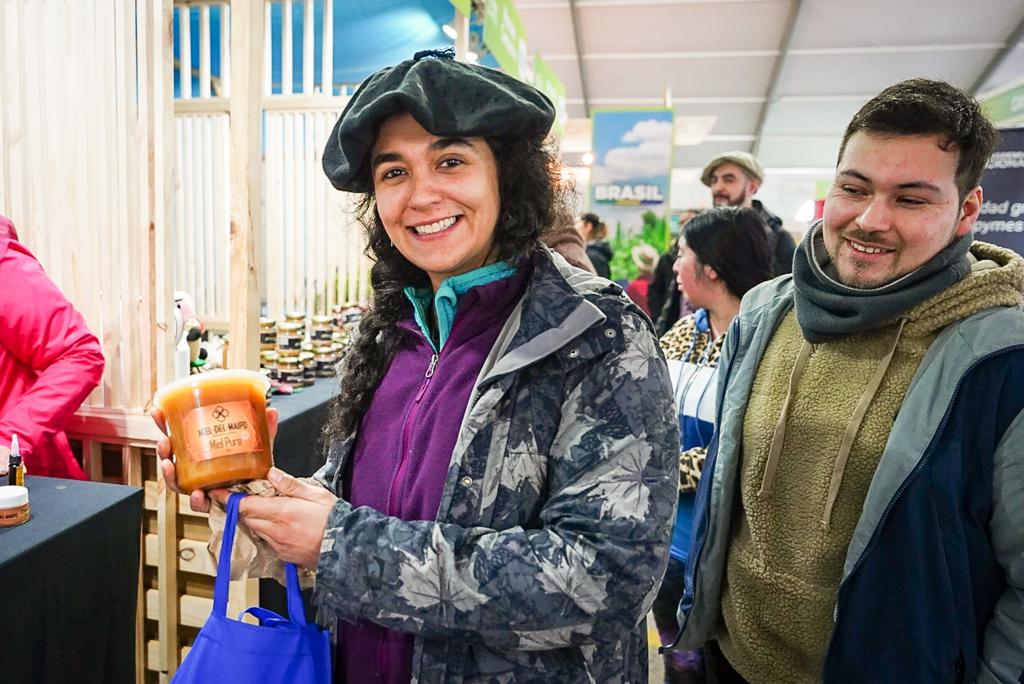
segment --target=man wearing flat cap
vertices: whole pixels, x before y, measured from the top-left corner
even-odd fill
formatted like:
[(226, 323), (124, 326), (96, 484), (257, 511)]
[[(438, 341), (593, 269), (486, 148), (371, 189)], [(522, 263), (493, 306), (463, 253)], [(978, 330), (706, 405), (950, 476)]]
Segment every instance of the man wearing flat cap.
[(704, 168), (700, 180), (711, 189), (713, 206), (736, 206), (750, 208), (757, 212), (767, 227), (771, 244), (773, 248), (772, 275), (781, 275), (791, 272), (795, 243), (791, 235), (783, 229), (783, 220), (767, 210), (761, 202), (753, 198), (763, 181), (764, 173), (763, 168), (757, 159), (748, 152), (734, 151), (715, 156)]

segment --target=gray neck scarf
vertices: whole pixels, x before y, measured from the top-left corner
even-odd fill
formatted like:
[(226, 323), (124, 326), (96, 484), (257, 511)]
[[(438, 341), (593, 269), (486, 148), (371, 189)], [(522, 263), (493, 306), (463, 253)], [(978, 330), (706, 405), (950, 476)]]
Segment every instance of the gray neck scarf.
[(860, 289), (844, 285), (838, 281), (825, 248), (821, 220), (811, 227), (795, 251), (793, 271), (796, 316), (805, 340), (814, 344), (873, 329), (896, 318), (902, 313), (949, 287), (967, 275), (970, 270), (968, 251), (972, 241), (972, 233), (960, 236), (918, 269), (878, 288)]

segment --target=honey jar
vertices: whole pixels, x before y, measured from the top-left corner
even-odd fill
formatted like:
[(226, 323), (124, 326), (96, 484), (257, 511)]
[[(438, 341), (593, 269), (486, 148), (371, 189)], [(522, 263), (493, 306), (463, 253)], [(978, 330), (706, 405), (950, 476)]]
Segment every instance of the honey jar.
[(180, 491), (189, 493), (194, 490), (221, 487), (264, 477), (272, 464), (272, 448), (266, 421), (266, 394), (271, 382), (258, 372), (245, 370), (216, 370), (187, 377), (171, 383), (158, 390), (153, 403), (163, 411), (175, 459), (175, 470)]
[(13, 527), (28, 521), (30, 517), (28, 490), (25, 486), (0, 486), (0, 527)]
[(265, 369), (269, 371), (269, 377), (273, 379), (277, 379), (277, 366), (279, 354), (277, 351), (269, 350), (271, 351), (261, 351), (260, 356), (260, 361), (261, 369)]
[(260, 349), (263, 351), (276, 349), (277, 341), (277, 331), (276, 322), (272, 319), (261, 317), (259, 321), (260, 337)]
[(300, 387), (304, 386), (304, 369), (300, 362), (297, 354), (295, 355), (280, 355), (278, 361), (278, 379), (280, 383), (291, 385), (294, 387)]
[(277, 330), (277, 346), (278, 350), (299, 350), (304, 340), (303, 324), (295, 322), (286, 322), (278, 323)]
[(333, 377), (335, 374), (335, 369), (338, 359), (337, 351), (335, 350), (333, 344), (329, 347), (325, 347), (318, 350), (315, 357), (316, 363), (316, 375), (319, 377)]
[(324, 315), (317, 315), (312, 317), (311, 324), (310, 338), (315, 346), (321, 346), (317, 343), (331, 343), (334, 327), (334, 321), (333, 317)]
[(299, 324), (302, 335), (305, 337), (307, 319), (306, 312), (302, 311), (292, 311), (285, 314), (285, 321), (289, 323), (295, 323)]
[(300, 353), (299, 361), (303, 369), (303, 382), (304, 386), (312, 386), (317, 376), (316, 371), (315, 353), (304, 351)]

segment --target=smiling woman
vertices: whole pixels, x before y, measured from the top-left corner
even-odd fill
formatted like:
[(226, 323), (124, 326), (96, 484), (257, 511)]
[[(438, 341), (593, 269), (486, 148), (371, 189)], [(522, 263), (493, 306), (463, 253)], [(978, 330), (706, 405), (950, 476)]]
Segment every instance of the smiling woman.
[(664, 573), (676, 499), (678, 431), (667, 369), (647, 319), (615, 284), (572, 265), (540, 242), (559, 227), (572, 231), (556, 161), (544, 142), (554, 117), (553, 105), (540, 92), (499, 72), (426, 54), (375, 74), (354, 94), (324, 150), (324, 169), (337, 189), (362, 193), (361, 215), (372, 259), (373, 300), (340, 373), (341, 389), (327, 427), (328, 461), (315, 477), (322, 487), (302, 485), (273, 469), (270, 477), (284, 497), (242, 501), (242, 522), (269, 542), (282, 559), (317, 568), (315, 602), (322, 620), (338, 629), (338, 665), (343, 681), (647, 681), (647, 634), (641, 625)]
[(392, 243), (404, 257), (427, 274), (435, 291), (446, 278), (471, 271), (493, 260), (494, 236), (500, 202), (496, 161), (488, 145), (482, 138), (440, 137), (432, 135), (408, 113), (393, 116), (382, 124), (373, 152), (371, 165), (377, 212)]

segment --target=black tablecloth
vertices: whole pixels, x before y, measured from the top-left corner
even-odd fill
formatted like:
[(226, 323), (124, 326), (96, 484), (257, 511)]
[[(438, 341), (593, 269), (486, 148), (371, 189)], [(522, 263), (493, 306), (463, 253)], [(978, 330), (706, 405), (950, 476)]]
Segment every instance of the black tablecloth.
[[(330, 400), (336, 393), (338, 388), (336, 379), (318, 379), (313, 386), (293, 395), (275, 395), (270, 404), (279, 410), (279, 425), (274, 444), (274, 460), (277, 467), (297, 477), (307, 477), (317, 471), (324, 463), (324, 455), (320, 440), (323, 426), (326, 422)], [(283, 587), (272, 579), (261, 579), (260, 584), (260, 605), (287, 617), (286, 595)], [(311, 590), (305, 590), (303, 594), (307, 608), (307, 614), (311, 619), (313, 615), (309, 609)]]
[(0, 622), (0, 682), (7, 684), (76, 684), (132, 682), (135, 676), (135, 628), (143, 491), (137, 487), (29, 476), (25, 480), (30, 492), (31, 520), (17, 527), (0, 529), (0, 601), (4, 617)]
[(320, 436), (327, 419), (329, 401), (336, 393), (338, 388), (336, 379), (321, 378), (313, 385), (294, 395), (277, 395), (272, 398), (271, 405), (279, 410), (279, 426), (274, 445), (274, 462), (277, 467), (297, 477), (310, 476), (323, 465), (324, 455), (320, 445)]

